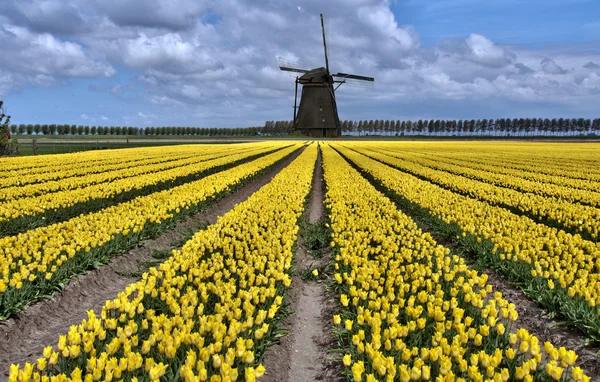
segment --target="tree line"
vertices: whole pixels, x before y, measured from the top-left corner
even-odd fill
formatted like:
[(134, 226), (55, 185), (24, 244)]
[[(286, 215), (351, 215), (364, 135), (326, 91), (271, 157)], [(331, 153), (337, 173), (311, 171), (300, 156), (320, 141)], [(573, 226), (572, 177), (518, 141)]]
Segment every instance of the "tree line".
[(14, 124), (9, 126), (12, 134), (43, 135), (97, 135), (101, 136), (112, 135), (132, 135), (155, 136), (238, 136), (256, 135), (264, 128), (260, 127), (228, 128), (211, 128), (189, 127), (149, 127), (143, 128), (127, 126), (96, 126), (72, 125), (50, 124), (22, 124), (16, 125)]
[(404, 120), (371, 120), (353, 121), (345, 120), (341, 124), (343, 135), (398, 135), (455, 136), (564, 136), (600, 134), (600, 118), (593, 119), (577, 118), (544, 118), (499, 118), (497, 119), (446, 120), (420, 120), (416, 121)]
[[(341, 121), (342, 134), (360, 136), (401, 136), (405, 135), (444, 136), (555, 136), (600, 135), (600, 118), (593, 119), (577, 118), (500, 118), (496, 119), (444, 120), (361, 120), (357, 121), (347, 120)], [(11, 134), (46, 135), (133, 135), (156, 136), (254, 136), (258, 135), (275, 136), (294, 135), (293, 121), (267, 121), (264, 126), (254, 127), (228, 128), (172, 127), (164, 126), (160, 127), (94, 126), (50, 124), (10, 124)]]

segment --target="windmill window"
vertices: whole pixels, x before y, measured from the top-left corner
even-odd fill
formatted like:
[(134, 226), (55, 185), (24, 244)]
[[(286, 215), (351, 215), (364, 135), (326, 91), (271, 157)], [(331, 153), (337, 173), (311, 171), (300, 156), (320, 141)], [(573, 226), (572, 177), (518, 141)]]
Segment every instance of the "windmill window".
[(320, 111), (323, 111), (323, 107), (324, 106), (320, 105)]

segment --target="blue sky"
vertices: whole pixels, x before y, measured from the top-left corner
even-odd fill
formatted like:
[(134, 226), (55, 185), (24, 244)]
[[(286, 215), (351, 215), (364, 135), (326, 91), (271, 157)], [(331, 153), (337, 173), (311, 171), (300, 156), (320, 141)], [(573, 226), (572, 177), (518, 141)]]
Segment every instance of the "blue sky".
[(278, 70), (278, 56), (310, 66), (322, 66), (318, 13), (325, 13), (332, 70), (374, 76), (377, 80), (372, 88), (343, 87), (337, 92), (341, 119), (493, 118), (500, 117), (596, 117), (600, 88), (600, 2), (585, 0), (564, 1), (468, 0), (425, 1), (333, 0), (325, 4), (316, 0), (289, 2), (224, 0), (8, 0), (0, 3), (0, 38), (5, 44), (0, 62), (0, 95), (16, 123), (61, 123), (94, 125), (173, 126), (260, 126), (265, 120), (292, 119), (293, 77)]
[(600, 38), (600, 3), (593, 0), (501, 1), (497, 0), (483, 1), (466, 0), (462, 1), (451, 1), (399, 1), (392, 4), (391, 8), (397, 19), (414, 25), (421, 35), (421, 40), (424, 45), (433, 45), (446, 38), (460, 38), (472, 33), (480, 33), (498, 44), (511, 44), (537, 47), (588, 42), (598, 42)]

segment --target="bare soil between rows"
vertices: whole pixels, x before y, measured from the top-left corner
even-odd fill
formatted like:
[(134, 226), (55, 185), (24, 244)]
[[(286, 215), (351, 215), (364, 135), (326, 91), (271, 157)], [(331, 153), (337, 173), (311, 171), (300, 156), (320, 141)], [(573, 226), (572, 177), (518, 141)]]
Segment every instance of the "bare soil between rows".
[[(335, 306), (335, 300), (327, 292), (323, 282), (302, 279), (301, 274), (308, 269), (327, 264), (329, 252), (319, 259), (314, 259), (304, 246), (305, 240), (301, 235), (298, 239), (298, 246), (295, 257), (295, 264), (296, 268), (291, 287), (286, 298), (292, 315), (281, 323), (282, 328), (288, 331), (288, 335), (282, 338), (280, 343), (267, 350), (264, 363), (267, 371), (262, 381), (266, 382), (311, 381), (334, 381), (343, 380), (340, 375), (340, 361), (335, 359), (327, 352), (335, 346), (335, 339), (332, 333), (331, 326), (333, 313), (331, 309)], [(309, 203), (305, 212), (309, 223), (316, 223), (324, 217), (323, 201), (324, 197), (324, 189), (322, 179), (321, 154), (319, 154), (313, 178), (313, 183)]]
[(138, 272), (143, 263), (157, 260), (151, 256), (153, 250), (171, 250), (176, 248), (172, 243), (180, 241), (190, 230), (197, 231), (207, 224), (214, 224), (218, 218), (249, 197), (263, 186), (270, 182), (272, 178), (297, 157), (304, 149), (297, 151), (234, 193), (217, 201), (207, 210), (177, 222), (176, 227), (153, 239), (142, 241), (140, 246), (114, 258), (107, 264), (75, 279), (59, 294), (52, 300), (48, 300), (37, 303), (26, 310), (5, 321), (0, 322), (0, 376), (7, 376), (11, 364), (23, 364), (27, 362), (34, 362), (41, 354), (44, 347), (56, 344), (60, 335), (66, 334), (70, 326), (78, 324), (87, 317), (87, 311), (92, 310), (99, 314), (106, 301), (113, 299), (130, 284), (136, 281), (136, 277), (125, 276), (126, 272)]

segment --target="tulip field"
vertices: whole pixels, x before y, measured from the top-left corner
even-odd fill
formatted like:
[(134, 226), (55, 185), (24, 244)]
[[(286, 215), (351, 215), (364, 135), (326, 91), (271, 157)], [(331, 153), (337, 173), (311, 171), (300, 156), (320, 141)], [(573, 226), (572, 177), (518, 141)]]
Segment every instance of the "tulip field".
[(312, 279), (335, 303), (323, 324), (333, 340), (327, 356), (336, 358), (339, 378), (352, 381), (587, 381), (600, 379), (600, 356), (584, 358), (575, 350), (537, 335), (534, 328), (521, 325), (519, 306), (496, 284), (492, 284), (485, 269), (515, 287), (561, 325), (552, 330), (569, 330), (585, 340), (580, 349), (588, 353), (600, 345), (600, 145), (593, 143), (331, 141), (318, 142), (284, 141), (156, 147), (0, 159), (0, 323), (27, 313), (34, 305), (60, 295), (73, 280), (104, 265), (146, 239), (170, 231), (179, 221), (207, 210), (270, 171), (275, 171), (267, 183), (206, 227), (198, 230), (181, 246), (175, 246), (159, 265), (151, 266), (100, 309), (87, 311), (87, 319), (68, 321), (68, 328), (25, 362), (11, 362), (8, 381), (255, 381), (270, 377), (269, 352), (279, 352), (280, 322), (295, 313), (288, 300), (298, 273), (295, 260), (300, 237), (307, 234), (305, 217), (314, 187), (323, 187), (323, 221), (329, 245), (323, 248), (325, 266), (312, 272)]

